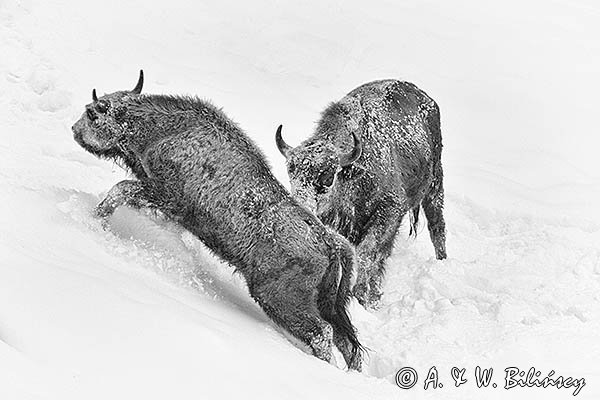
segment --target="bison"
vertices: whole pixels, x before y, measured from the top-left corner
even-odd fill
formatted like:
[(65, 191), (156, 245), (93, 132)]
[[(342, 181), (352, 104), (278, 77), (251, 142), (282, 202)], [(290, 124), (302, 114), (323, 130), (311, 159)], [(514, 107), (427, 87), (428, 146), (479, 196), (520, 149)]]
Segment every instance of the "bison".
[(119, 206), (146, 207), (158, 210), (194, 234), (215, 254), (232, 265), (245, 279), (250, 294), (272, 320), (309, 347), (315, 357), (331, 362), (333, 343), (338, 347), (350, 369), (361, 370), (362, 349), (346, 309), (351, 295), (351, 283), (354, 266), (354, 250), (347, 240), (324, 225), (312, 214), (298, 203), (273, 176), (263, 154), (244, 132), (221, 111), (207, 102), (194, 97), (158, 95), (142, 95), (143, 75), (141, 70), (138, 82), (132, 91), (119, 91), (98, 97), (94, 88), (91, 103), (85, 106), (85, 112), (72, 128), (76, 142), (86, 150), (99, 157), (115, 160), (129, 169), (136, 179), (118, 182), (94, 210), (99, 217), (106, 218)]
[(357, 281), (353, 291), (360, 303), (369, 307), (376, 307), (382, 294), (381, 287), (385, 261), (389, 256), (402, 219), (408, 212), (412, 213), (411, 232), (415, 234), (421, 205), (423, 208), (437, 259), (446, 258), (445, 238), (443, 174), (441, 160), (442, 144), (439, 107), (427, 94), (411, 83), (395, 80), (381, 80), (365, 84), (353, 90), (340, 100), (329, 105), (322, 114), (314, 133), (294, 149), (283, 140), (280, 125), (275, 135), (278, 148), (285, 158), (293, 196), (316, 214), (325, 224), (333, 228), (356, 246), (359, 267)]

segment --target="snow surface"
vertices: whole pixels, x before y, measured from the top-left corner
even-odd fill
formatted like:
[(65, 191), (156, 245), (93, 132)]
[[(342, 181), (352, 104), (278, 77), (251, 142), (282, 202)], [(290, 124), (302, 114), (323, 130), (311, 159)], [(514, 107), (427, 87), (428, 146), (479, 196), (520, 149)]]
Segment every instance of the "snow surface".
[[(600, 60), (600, 6), (594, 1), (436, 1), (366, 2), (194, 1), (0, 1), (0, 245), (0, 399), (206, 399), (257, 398), (265, 399), (518, 398), (571, 398), (572, 389), (477, 389), (471, 376), (475, 366), (492, 367), (498, 372), (513, 366), (587, 379), (577, 398), (600, 399), (600, 180), (597, 118)], [(191, 235), (174, 225), (125, 208), (117, 211), (107, 232), (89, 212), (112, 185), (126, 176), (118, 167), (87, 154), (73, 142), (70, 126), (79, 117), (95, 86), (99, 93), (134, 87), (139, 68), (145, 68), (147, 93), (197, 94), (224, 108), (267, 153), (277, 177), (288, 184), (283, 162), (274, 145), (274, 127), (283, 122), (287, 143), (298, 143), (310, 133), (321, 109), (363, 82), (386, 77), (413, 81), (437, 100), (442, 109), (449, 260), (436, 261), (425, 227), (415, 241), (403, 229), (389, 264), (382, 309), (369, 313), (353, 302), (352, 317), (370, 354), (363, 373), (347, 372), (318, 360), (294, 346), (249, 298), (244, 282)], [(393, 384), (396, 370), (412, 365), (421, 377), (418, 386), (404, 392)], [(423, 379), (429, 367), (436, 365), (444, 388), (423, 390)], [(468, 384), (455, 389), (448, 373), (452, 366), (467, 367)]]

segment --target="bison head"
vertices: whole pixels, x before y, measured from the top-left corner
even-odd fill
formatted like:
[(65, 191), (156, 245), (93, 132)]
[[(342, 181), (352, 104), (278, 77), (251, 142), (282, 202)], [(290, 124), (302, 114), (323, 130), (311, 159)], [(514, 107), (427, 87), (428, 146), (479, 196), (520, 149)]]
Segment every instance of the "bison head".
[(334, 144), (328, 141), (309, 141), (295, 148), (288, 145), (282, 138), (282, 128), (280, 124), (276, 133), (276, 141), (278, 149), (285, 158), (293, 196), (314, 213), (319, 214), (328, 203), (340, 171), (344, 168), (352, 165), (362, 155), (362, 144), (358, 135), (352, 130), (353, 148), (349, 153), (340, 153)]
[(99, 156), (108, 156), (114, 153), (118, 148), (120, 142), (125, 136), (127, 132), (127, 125), (125, 118), (127, 111), (127, 103), (132, 97), (137, 96), (141, 93), (144, 79), (143, 72), (140, 70), (139, 80), (133, 90), (129, 91), (118, 91), (98, 98), (95, 88), (92, 92), (92, 103), (86, 105), (85, 110), (80, 119), (73, 125), (72, 130), (74, 134), (74, 138), (83, 148), (92, 153)]

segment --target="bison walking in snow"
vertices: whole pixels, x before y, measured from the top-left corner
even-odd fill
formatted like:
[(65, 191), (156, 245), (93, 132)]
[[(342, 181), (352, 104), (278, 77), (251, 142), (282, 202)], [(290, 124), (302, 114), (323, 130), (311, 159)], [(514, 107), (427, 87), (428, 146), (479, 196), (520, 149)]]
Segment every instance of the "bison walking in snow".
[(233, 265), (245, 278), (251, 295), (270, 318), (308, 346), (319, 359), (331, 361), (333, 344), (337, 345), (350, 369), (361, 370), (362, 349), (345, 308), (350, 297), (354, 258), (353, 248), (343, 237), (326, 227), (314, 216), (297, 202), (273, 176), (262, 153), (238, 126), (212, 105), (196, 98), (158, 95), (142, 95), (143, 75), (141, 71), (139, 80), (133, 91), (119, 91), (99, 97), (93, 92), (93, 102), (87, 105), (82, 116), (73, 126), (74, 138), (85, 149), (96, 156), (121, 161), (137, 179), (123, 181), (114, 186), (95, 210), (100, 217), (107, 217), (120, 205), (157, 208), (201, 239), (213, 252)]
[(314, 133), (297, 147), (291, 148), (282, 138), (280, 126), (276, 134), (276, 142), (281, 153), (285, 156), (293, 195), (316, 214), (327, 225), (334, 228), (356, 246), (359, 268), (354, 294), (362, 305), (375, 306), (382, 295), (381, 286), (385, 261), (390, 254), (401, 221), (407, 212), (412, 211), (412, 232), (416, 232), (420, 206), (423, 207), (437, 259), (446, 258), (445, 239), (445, 224), (442, 211), (444, 198), (441, 157), (442, 145), (439, 107), (428, 95), (411, 83), (394, 80), (382, 80), (365, 84), (348, 93), (343, 99), (330, 105), (323, 113)]

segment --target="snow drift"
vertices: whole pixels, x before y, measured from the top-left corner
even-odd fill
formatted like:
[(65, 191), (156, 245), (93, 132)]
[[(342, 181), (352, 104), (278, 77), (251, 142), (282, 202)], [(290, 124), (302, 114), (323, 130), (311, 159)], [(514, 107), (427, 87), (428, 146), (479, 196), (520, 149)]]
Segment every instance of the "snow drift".
[[(471, 373), (477, 365), (498, 370), (516, 366), (587, 379), (578, 398), (597, 398), (600, 393), (599, 343), (600, 317), (600, 179), (595, 114), (599, 84), (599, 8), (593, 1), (510, 1), (491, 5), (469, 0), (457, 3), (408, 1), (400, 3), (319, 2), (290, 4), (264, 0), (251, 4), (171, 1), (46, 2), (33, 0), (0, 2), (0, 119), (2, 123), (0, 166), (0, 398), (12, 399), (151, 398), (392, 398), (403, 396), (430, 398), (568, 398), (571, 389), (501, 388), (476, 388)], [(351, 310), (362, 341), (371, 351), (362, 374), (348, 373), (311, 357), (289, 342), (250, 299), (243, 281), (214, 257), (194, 237), (174, 224), (123, 208), (116, 213), (107, 232), (89, 213), (106, 190), (125, 176), (119, 167), (89, 156), (73, 142), (69, 128), (90, 100), (92, 87), (103, 93), (130, 87), (144, 67), (147, 93), (198, 94), (223, 107), (268, 154), (277, 177), (287, 183), (285, 169), (274, 143), (274, 127), (283, 122), (290, 145), (309, 135), (321, 109), (363, 82), (387, 77), (413, 81), (438, 101), (442, 111), (449, 260), (436, 261), (425, 228), (415, 241), (402, 232), (388, 266), (382, 309), (369, 313), (353, 302)], [(393, 385), (396, 370), (408, 365), (419, 371), (420, 383), (406, 392)], [(435, 364), (445, 387), (423, 391), (424, 374)], [(470, 381), (456, 389), (449, 375), (451, 366), (466, 367)]]

